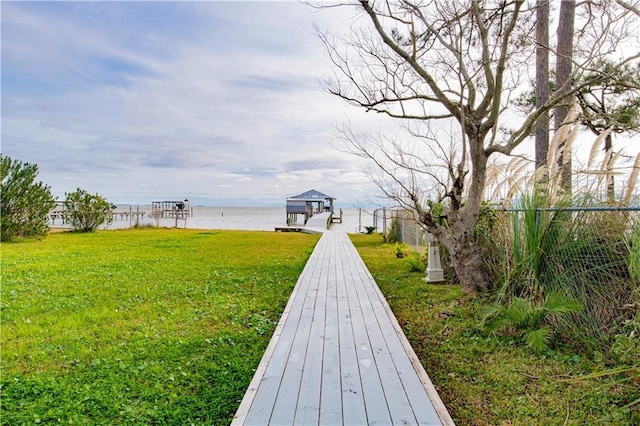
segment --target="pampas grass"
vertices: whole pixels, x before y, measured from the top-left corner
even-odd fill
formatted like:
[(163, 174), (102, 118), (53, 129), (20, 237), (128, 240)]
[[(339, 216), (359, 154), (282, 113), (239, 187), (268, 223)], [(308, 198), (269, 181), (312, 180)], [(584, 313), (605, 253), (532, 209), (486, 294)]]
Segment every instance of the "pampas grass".
[[(515, 198), (532, 187), (541, 188), (551, 201), (563, 199), (565, 193), (561, 186), (562, 170), (559, 160), (564, 152), (571, 152), (580, 143), (588, 142), (588, 135), (580, 134), (581, 126), (575, 121), (577, 114), (574, 107), (571, 111), (562, 127), (555, 132), (550, 142), (546, 167), (535, 169), (533, 161), (521, 156), (514, 156), (507, 162), (497, 159), (492, 161), (487, 168), (484, 199), (493, 204), (513, 205)], [(573, 193), (584, 199), (610, 204), (614, 202), (619, 205), (629, 205), (636, 190), (640, 176), (640, 153), (636, 157), (632, 167), (624, 163), (628, 156), (621, 150), (615, 151), (611, 149), (603, 153), (604, 142), (611, 133), (612, 129), (607, 129), (595, 138), (589, 147), (589, 154), (584, 168), (573, 172)], [(615, 197), (612, 201), (608, 191), (610, 182), (617, 175)], [(564, 156), (563, 164), (567, 163), (568, 157)]]
[(565, 123), (554, 135), (550, 142), (547, 166), (534, 170), (534, 162), (522, 157), (513, 157), (507, 162), (494, 162), (488, 167), (486, 191), (487, 199), (521, 211), (481, 215), (477, 233), (493, 281), (499, 283), (497, 300), (505, 305), (515, 298), (526, 298), (535, 303), (542, 303), (549, 293), (559, 292), (584, 306), (583, 311), (564, 318), (556, 325), (568, 333), (583, 336), (585, 342), (598, 342), (608, 344), (612, 331), (630, 315), (623, 307), (631, 301), (639, 283), (630, 279), (629, 267), (630, 253), (625, 241), (629, 238), (630, 231), (638, 227), (638, 215), (627, 212), (614, 212), (567, 211), (568, 207), (610, 204), (608, 187), (613, 175), (622, 177), (615, 182), (620, 186), (616, 192), (618, 203), (628, 205), (631, 201), (640, 176), (640, 154), (636, 155), (633, 167), (629, 167), (622, 151), (601, 150), (610, 130), (604, 132), (592, 141), (589, 150), (584, 169), (573, 174), (573, 193), (569, 194), (561, 188), (562, 166), (558, 161), (563, 152), (571, 152), (578, 145), (590, 141), (580, 134), (580, 127), (575, 121), (577, 112), (573, 109)]
[(623, 200), (624, 204), (628, 205), (631, 199), (631, 197), (637, 185), (640, 172), (640, 152), (636, 157), (632, 171), (629, 178), (627, 182), (625, 194)]

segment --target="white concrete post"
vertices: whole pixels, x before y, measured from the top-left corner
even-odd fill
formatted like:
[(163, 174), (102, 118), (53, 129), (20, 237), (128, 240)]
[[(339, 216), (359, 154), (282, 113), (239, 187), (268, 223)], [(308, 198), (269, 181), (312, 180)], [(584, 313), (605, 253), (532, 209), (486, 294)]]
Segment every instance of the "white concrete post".
[(443, 270), (441, 266), (441, 261), (440, 257), (439, 248), (437, 241), (430, 233), (425, 233), (424, 239), (428, 242), (428, 263), (427, 267), (425, 280), (428, 282), (439, 282), (444, 281), (444, 277)]

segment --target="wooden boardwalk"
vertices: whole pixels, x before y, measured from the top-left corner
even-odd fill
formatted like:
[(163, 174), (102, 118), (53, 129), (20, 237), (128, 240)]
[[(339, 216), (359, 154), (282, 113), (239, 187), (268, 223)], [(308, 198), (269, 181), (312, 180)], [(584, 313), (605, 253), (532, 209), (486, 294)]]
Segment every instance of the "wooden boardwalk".
[(260, 364), (236, 414), (232, 425), (287, 425), (394, 424), (453, 425), (452, 420), (398, 324), (385, 299), (346, 234), (341, 232), (326, 232), (322, 236), (301, 275)]

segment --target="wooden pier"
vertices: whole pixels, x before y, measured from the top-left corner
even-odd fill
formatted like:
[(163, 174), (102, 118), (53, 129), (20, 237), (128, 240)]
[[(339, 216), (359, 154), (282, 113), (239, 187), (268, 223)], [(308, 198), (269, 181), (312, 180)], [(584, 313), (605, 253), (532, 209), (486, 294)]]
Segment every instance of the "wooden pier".
[(160, 219), (172, 219), (174, 222), (174, 227), (178, 228), (178, 220), (184, 221), (184, 226), (186, 229), (187, 220), (191, 215), (188, 198), (183, 200), (174, 200), (152, 201), (152, 210), (150, 215), (156, 222), (156, 226), (160, 226)]
[(321, 238), (299, 278), (274, 334), (232, 423), (236, 425), (351, 424), (453, 425), (453, 421), (372, 277), (346, 234), (341, 232), (325, 232)]
[(300, 232), (304, 231), (305, 228), (304, 227), (294, 226), (285, 226), (283, 227), (275, 227), (275, 231), (278, 232)]
[[(111, 212), (111, 217), (112, 221), (121, 220), (119, 221), (129, 220), (138, 221), (144, 218), (146, 213), (143, 211), (136, 210), (138, 211), (115, 211)], [(60, 220), (64, 223), (68, 214), (65, 210), (57, 210), (55, 211), (51, 211), (48, 215), (49, 219), (53, 224), (56, 220)]]

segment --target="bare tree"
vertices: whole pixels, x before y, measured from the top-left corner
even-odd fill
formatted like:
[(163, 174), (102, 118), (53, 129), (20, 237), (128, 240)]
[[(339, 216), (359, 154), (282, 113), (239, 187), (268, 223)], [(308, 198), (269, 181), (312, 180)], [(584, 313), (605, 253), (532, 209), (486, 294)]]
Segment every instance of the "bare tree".
[[(359, 134), (347, 126), (343, 133), (352, 151), (372, 161), (380, 172), (376, 177), (384, 191), (414, 213), (419, 223), (439, 240), (449, 253), (463, 290), (470, 293), (485, 291), (490, 288), (480, 251), (475, 240), (475, 228), (480, 212), (489, 156), (500, 154), (509, 154), (531, 135), (541, 117), (574, 93), (575, 88), (567, 92), (555, 92), (531, 113), (517, 121), (504, 119), (511, 100), (519, 94), (528, 81), (534, 43), (535, 10), (522, 1), (463, 1), (362, 0), (351, 3), (360, 13), (349, 33), (340, 37), (317, 30), (335, 67), (335, 75), (327, 80), (325, 89), (352, 104), (405, 122), (406, 138)], [(442, 126), (436, 123), (448, 123), (451, 145), (442, 137)], [(598, 55), (592, 55), (573, 70), (581, 70)], [(444, 160), (439, 171), (434, 166), (438, 159)], [(411, 144), (416, 136), (424, 144)], [(438, 203), (439, 209), (430, 208)]]

